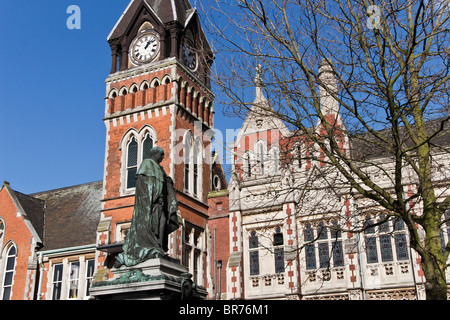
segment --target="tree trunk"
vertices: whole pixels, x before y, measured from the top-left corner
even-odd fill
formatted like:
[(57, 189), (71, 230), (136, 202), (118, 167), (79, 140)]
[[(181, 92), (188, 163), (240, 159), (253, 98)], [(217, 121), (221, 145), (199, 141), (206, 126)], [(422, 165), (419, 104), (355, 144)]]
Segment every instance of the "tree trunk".
[(443, 276), (444, 271), (443, 266), (440, 265), (432, 255), (431, 255), (424, 259), (422, 257), (422, 266), (426, 280), (425, 286), (426, 296), (426, 300), (447, 300), (447, 287), (445, 279)]
[(425, 233), (425, 244), (424, 248), (421, 252), (422, 261), (421, 263), (426, 280), (425, 284), (426, 296), (426, 300), (447, 300), (447, 288), (445, 270), (446, 263), (445, 258), (446, 256), (442, 254), (442, 249), (439, 224), (439, 217), (434, 221), (429, 221), (424, 225)]

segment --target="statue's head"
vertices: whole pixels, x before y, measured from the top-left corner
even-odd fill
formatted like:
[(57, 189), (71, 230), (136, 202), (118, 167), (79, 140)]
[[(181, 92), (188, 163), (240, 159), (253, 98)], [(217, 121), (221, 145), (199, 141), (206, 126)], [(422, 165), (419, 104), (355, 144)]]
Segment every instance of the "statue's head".
[(151, 159), (152, 159), (159, 163), (163, 160), (164, 156), (164, 150), (160, 147), (155, 147), (151, 149), (149, 154)]

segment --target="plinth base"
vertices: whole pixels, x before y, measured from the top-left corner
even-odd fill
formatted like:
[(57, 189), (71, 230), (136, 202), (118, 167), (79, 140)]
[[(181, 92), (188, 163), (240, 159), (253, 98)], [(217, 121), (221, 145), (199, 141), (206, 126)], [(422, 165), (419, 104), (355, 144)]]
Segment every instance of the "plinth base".
[(198, 286), (189, 279), (193, 276), (188, 273), (187, 268), (181, 266), (178, 260), (170, 259), (155, 258), (157, 259), (150, 259), (142, 263), (132, 267), (127, 267), (123, 266), (119, 268), (111, 270), (115, 276), (112, 279), (93, 283), (90, 289), (90, 294), (94, 299), (105, 300), (160, 300), (205, 299), (207, 294), (206, 290), (202, 287)]

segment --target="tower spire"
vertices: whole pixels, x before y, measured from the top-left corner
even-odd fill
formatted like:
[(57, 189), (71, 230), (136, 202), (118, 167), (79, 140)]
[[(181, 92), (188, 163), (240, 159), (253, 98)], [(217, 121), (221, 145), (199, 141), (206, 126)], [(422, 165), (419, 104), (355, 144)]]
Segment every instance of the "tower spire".
[(338, 90), (337, 83), (336, 75), (333, 69), (330, 59), (323, 58), (321, 62), (319, 69), (319, 77), (320, 85), (319, 83), (320, 102), (322, 111), (324, 115), (333, 114), (338, 114), (339, 110), (339, 105), (337, 100), (332, 97), (331, 93), (336, 94)]
[(256, 69), (255, 67), (256, 73), (254, 81), (256, 89), (256, 99), (254, 99), (259, 101), (263, 99), (263, 95), (262, 88), (263, 84), (262, 83), (262, 76), (261, 78), (262, 72), (262, 68), (261, 64), (257, 64)]

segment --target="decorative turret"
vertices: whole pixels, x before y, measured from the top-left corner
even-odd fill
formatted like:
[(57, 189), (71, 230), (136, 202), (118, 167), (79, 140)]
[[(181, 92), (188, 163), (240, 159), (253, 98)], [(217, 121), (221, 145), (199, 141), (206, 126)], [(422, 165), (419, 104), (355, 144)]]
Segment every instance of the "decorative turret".
[(324, 115), (330, 115), (332, 114), (337, 115), (339, 112), (339, 104), (337, 100), (332, 97), (331, 93), (337, 94), (337, 84), (336, 75), (331, 64), (331, 62), (326, 59), (322, 59), (319, 69), (319, 82), (320, 89), (319, 87), (321, 110)]

